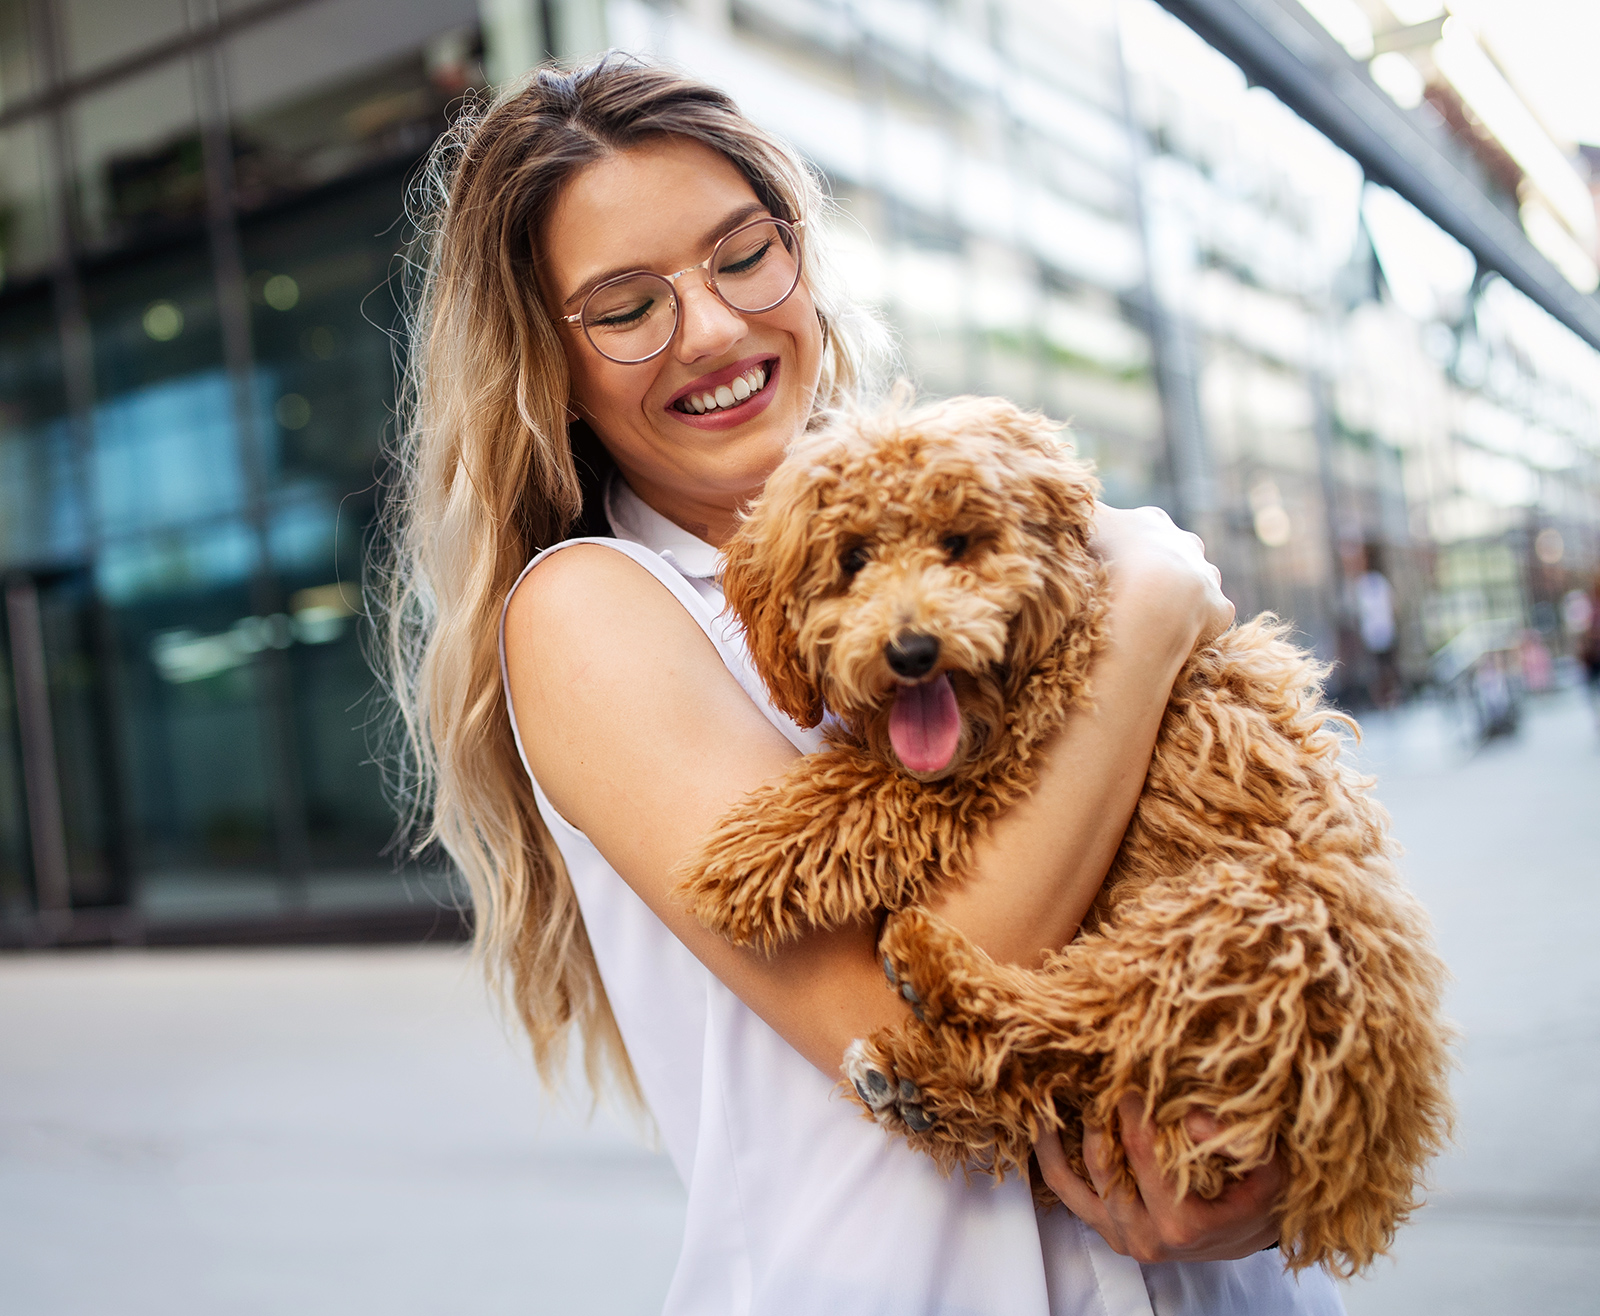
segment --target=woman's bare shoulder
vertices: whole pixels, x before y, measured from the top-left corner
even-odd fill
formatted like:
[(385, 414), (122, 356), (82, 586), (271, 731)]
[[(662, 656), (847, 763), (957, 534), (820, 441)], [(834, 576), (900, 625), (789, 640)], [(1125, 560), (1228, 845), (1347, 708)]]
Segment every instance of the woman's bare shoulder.
[(596, 651), (626, 654), (629, 640), (654, 636), (663, 641), (702, 634), (697, 624), (659, 580), (630, 556), (597, 544), (578, 544), (554, 553), (531, 569), (512, 595), (506, 614), (506, 641), (508, 661), (524, 653), (541, 665), (584, 657)]
[(793, 752), (735, 681), (708, 636), (667, 586), (629, 556), (597, 545), (577, 545), (552, 555), (530, 571), (510, 602), (506, 627), (507, 668), (515, 713), (532, 765), (558, 809), (565, 802), (582, 814), (591, 808), (602, 783), (609, 791), (624, 783), (638, 799), (645, 778), (682, 781), (687, 776), (720, 793), (740, 793), (717, 785), (725, 775), (742, 790), (752, 788)]

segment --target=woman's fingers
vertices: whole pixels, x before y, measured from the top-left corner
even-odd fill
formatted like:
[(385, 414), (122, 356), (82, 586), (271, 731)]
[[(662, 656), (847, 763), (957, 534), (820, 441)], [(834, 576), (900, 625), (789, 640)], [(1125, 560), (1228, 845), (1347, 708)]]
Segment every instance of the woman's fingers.
[[(1261, 1249), (1278, 1238), (1273, 1210), (1286, 1184), (1286, 1174), (1279, 1158), (1255, 1168), (1226, 1189), (1220, 1197), (1209, 1201), (1192, 1194), (1179, 1196), (1175, 1180), (1161, 1173), (1156, 1153), (1154, 1124), (1145, 1119), (1140, 1099), (1129, 1096), (1119, 1107), (1125, 1150), (1148, 1211), (1152, 1235), (1159, 1251), (1168, 1258), (1199, 1260), (1235, 1259)], [(1220, 1127), (1212, 1117), (1203, 1117), (1212, 1134)]]
[[(1252, 1170), (1210, 1202), (1193, 1194), (1179, 1196), (1175, 1179), (1160, 1172), (1154, 1128), (1137, 1097), (1127, 1097), (1118, 1107), (1122, 1146), (1135, 1182), (1132, 1188), (1113, 1174), (1111, 1140), (1102, 1128), (1085, 1125), (1083, 1152), (1090, 1183), (1072, 1171), (1058, 1135), (1046, 1131), (1036, 1140), (1035, 1150), (1044, 1180), (1071, 1211), (1102, 1236), (1114, 1250), (1144, 1263), (1174, 1260), (1217, 1260), (1242, 1258), (1274, 1243), (1279, 1235), (1274, 1213), (1288, 1179), (1280, 1156)], [(1191, 1115), (1188, 1120), (1191, 1137), (1212, 1137), (1222, 1126), (1210, 1115)]]
[(1178, 528), (1162, 509), (1151, 507), (1127, 510), (1096, 504), (1093, 542), (1096, 550), (1119, 581), (1141, 592), (1151, 591), (1171, 607), (1194, 618), (1199, 644), (1208, 643), (1224, 632), (1234, 621), (1234, 607), (1222, 592), (1220, 571), (1205, 558), (1205, 546), (1198, 536)]
[(1109, 1237), (1108, 1230), (1114, 1229), (1110, 1217), (1095, 1190), (1071, 1169), (1059, 1136), (1047, 1130), (1035, 1141), (1035, 1151), (1045, 1182), (1071, 1212), (1103, 1236)]

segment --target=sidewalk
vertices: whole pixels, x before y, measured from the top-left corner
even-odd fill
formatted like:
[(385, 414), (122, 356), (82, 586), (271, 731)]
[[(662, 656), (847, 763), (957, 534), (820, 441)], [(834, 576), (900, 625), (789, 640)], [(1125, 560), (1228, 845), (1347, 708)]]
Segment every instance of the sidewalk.
[[(501, 1316), (643, 1316), (660, 1308), (682, 1227), (683, 1193), (669, 1165), (614, 1114), (590, 1123), (543, 1100), (519, 1043), (499, 1031), (463, 953), (453, 949), (230, 952), (168, 951), (0, 958), (0, 1309), (17, 1316)], [(1450, 1009), (1462, 1026), (1459, 1147), (1440, 1164), (1433, 1201), (1401, 1235), (1395, 1257), (1346, 1290), (1351, 1316), (1566, 1316), (1595, 1311), (1600, 1285), (1600, 972), (1600, 743), (1581, 703), (1567, 695), (1534, 707), (1521, 737), (1465, 758), (1430, 709), (1372, 721), (1363, 753), (1407, 847), (1406, 873), (1434, 914), (1441, 944), (1457, 976)]]
[(681, 1236), (683, 1194), (672, 1168), (615, 1116), (589, 1124), (544, 1102), (522, 1049), (498, 1030), (463, 952), (449, 948), (233, 952), (169, 951), (0, 958), (0, 1310), (11, 1316), (576, 1316), (639, 1316), (659, 1309)]
[(1578, 1316), (1600, 1310), (1600, 960), (1593, 947), (1600, 922), (1600, 744), (1593, 718), (1576, 691), (1532, 703), (1520, 735), (1466, 755), (1445, 719), (1426, 706), (1393, 719), (1373, 718), (1360, 758), (1379, 778), (1378, 794), (1393, 814), (1407, 878), (1433, 914), (1439, 943), (1456, 977), (1448, 1008), (1464, 1032), (1454, 1087), (1459, 1109), (1456, 1147), (1438, 1165), (1430, 1203), (1400, 1235), (1393, 1256), (1345, 1291), (1350, 1316)]

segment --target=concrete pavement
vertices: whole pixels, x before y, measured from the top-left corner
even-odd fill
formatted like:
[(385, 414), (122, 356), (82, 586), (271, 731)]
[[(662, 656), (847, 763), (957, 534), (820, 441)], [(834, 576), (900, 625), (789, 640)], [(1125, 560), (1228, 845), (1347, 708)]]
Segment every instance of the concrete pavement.
[[(519, 1044), (495, 1024), (464, 954), (450, 949), (75, 954), (0, 958), (0, 1308), (10, 1316), (332, 1316), (531, 1313), (637, 1316), (659, 1309), (681, 1229), (683, 1192), (669, 1166), (622, 1117), (603, 1111), (591, 1122), (542, 1098)], [(1364, 754), (1408, 848), (1407, 874), (1435, 914), (1440, 941), (1457, 975), (1451, 1010), (1463, 1027), (1459, 1147), (1440, 1164), (1433, 1200), (1372, 1275), (1346, 1289), (1351, 1315), (1552, 1316), (1600, 1311), (1600, 958), (1591, 948), (1600, 918), (1600, 744), (1581, 703), (1567, 695), (1535, 708), (1520, 738), (1466, 757), (1430, 709), (1373, 721)]]
[(1448, 1008), (1464, 1033), (1454, 1087), (1459, 1109), (1457, 1145), (1438, 1165), (1429, 1205), (1400, 1236), (1393, 1256), (1346, 1290), (1350, 1316), (1587, 1316), (1600, 1311), (1600, 957), (1594, 946), (1600, 923), (1600, 740), (1591, 711), (1575, 691), (1532, 704), (1520, 735), (1465, 754), (1447, 722), (1431, 708), (1372, 722), (1362, 759), (1379, 777), (1379, 794), (1393, 814), (1408, 880), (1433, 913), (1439, 944), (1456, 977)]
[(681, 1233), (683, 1191), (669, 1165), (622, 1120), (603, 1111), (592, 1124), (543, 1100), (521, 1047), (498, 1028), (463, 953), (444, 949), (77, 954), (0, 959), (0, 1311), (9, 1316), (546, 1316), (635, 1316), (659, 1309)]

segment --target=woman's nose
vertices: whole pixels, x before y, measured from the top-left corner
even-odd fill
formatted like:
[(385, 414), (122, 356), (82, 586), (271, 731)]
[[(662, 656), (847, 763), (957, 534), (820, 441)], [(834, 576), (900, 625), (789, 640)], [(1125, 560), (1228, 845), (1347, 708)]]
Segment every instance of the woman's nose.
[(747, 328), (745, 320), (720, 300), (697, 273), (680, 280), (677, 290), (681, 319), (676, 351), (682, 360), (691, 361), (724, 353), (743, 336)]

